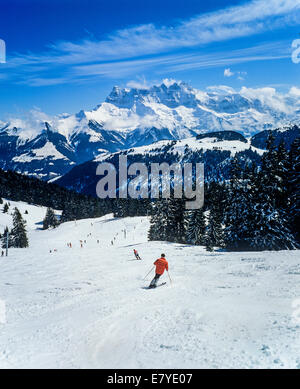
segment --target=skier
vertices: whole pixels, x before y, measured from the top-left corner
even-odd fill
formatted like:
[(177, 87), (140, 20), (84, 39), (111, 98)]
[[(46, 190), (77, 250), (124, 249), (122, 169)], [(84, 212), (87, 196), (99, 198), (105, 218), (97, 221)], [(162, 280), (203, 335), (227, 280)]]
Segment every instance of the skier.
[(154, 263), (154, 264), (156, 267), (156, 272), (155, 276), (151, 282), (149, 286), (149, 288), (154, 288), (157, 286), (157, 282), (161, 276), (164, 272), (166, 269), (168, 272), (168, 263), (166, 259), (165, 258), (165, 254), (161, 254), (161, 258), (157, 259)]
[(132, 250), (134, 251), (134, 254), (137, 260), (141, 260), (141, 259), (136, 249)]

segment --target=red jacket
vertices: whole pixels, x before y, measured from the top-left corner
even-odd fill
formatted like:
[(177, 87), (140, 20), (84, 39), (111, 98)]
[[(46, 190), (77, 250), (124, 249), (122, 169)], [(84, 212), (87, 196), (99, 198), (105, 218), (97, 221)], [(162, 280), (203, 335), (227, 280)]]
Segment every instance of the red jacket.
[(154, 264), (156, 267), (156, 274), (158, 274), (162, 275), (166, 269), (168, 272), (168, 263), (166, 259), (164, 258), (158, 258), (154, 263)]

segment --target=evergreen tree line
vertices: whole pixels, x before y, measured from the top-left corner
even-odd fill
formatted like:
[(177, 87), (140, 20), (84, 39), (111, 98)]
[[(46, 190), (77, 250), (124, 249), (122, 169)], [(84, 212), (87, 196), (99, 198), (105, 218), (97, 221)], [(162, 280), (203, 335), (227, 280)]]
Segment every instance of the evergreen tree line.
[(253, 163), (242, 163), (235, 157), (231, 163), (230, 180), (219, 182), (215, 181), (208, 184), (205, 191), (205, 204), (203, 208), (193, 211), (185, 211), (184, 200), (176, 199), (162, 199), (152, 204), (152, 214), (150, 222), (149, 240), (160, 240), (206, 246), (207, 250), (211, 251), (216, 247), (225, 248), (231, 250), (271, 250), (294, 249), (300, 246), (299, 221), (300, 210), (299, 199), (299, 161), (300, 139), (296, 138), (288, 152), (282, 142), (275, 147), (272, 133), (267, 140), (267, 150), (263, 155), (260, 165)]
[(110, 200), (103, 200), (90, 196), (80, 194), (59, 186), (53, 183), (49, 183), (11, 171), (5, 171), (0, 168), (0, 196), (15, 201), (22, 201), (31, 204), (40, 205), (54, 209), (63, 210), (61, 221), (67, 221), (85, 218), (99, 217), (112, 212), (112, 204)]

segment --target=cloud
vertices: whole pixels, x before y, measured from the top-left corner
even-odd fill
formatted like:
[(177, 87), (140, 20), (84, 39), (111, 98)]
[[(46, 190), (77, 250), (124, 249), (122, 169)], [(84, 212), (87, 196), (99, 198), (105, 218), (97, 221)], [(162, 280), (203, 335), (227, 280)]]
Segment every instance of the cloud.
[(188, 54), (174, 57), (174, 62), (169, 55), (168, 59), (169, 71), (181, 71), (206, 68), (232, 65), (249, 62), (281, 59), (290, 57), (290, 52), (288, 46), (288, 42), (284, 41), (279, 41), (277, 42), (267, 43), (241, 49), (233, 50), (229, 52), (218, 52), (207, 54)]
[(41, 129), (45, 128), (45, 121), (50, 122), (52, 118), (43, 112), (39, 108), (35, 108), (25, 113), (22, 118), (8, 118), (8, 122), (10, 123), (10, 127), (13, 128), (15, 127), (18, 130), (20, 130), (19, 135), (25, 139), (32, 138), (36, 137), (41, 131)]
[[(10, 74), (12, 79), (22, 79), (30, 85), (39, 86), (60, 84), (74, 80), (81, 81), (81, 77), (118, 77), (119, 70), (123, 76), (132, 74), (135, 65), (140, 68), (152, 66), (161, 62), (166, 66), (167, 60), (173, 68), (169, 66), (170, 71), (188, 69), (189, 63), (187, 54), (179, 63), (175, 62), (178, 50), (189, 50), (202, 48), (206, 45), (216, 42), (222, 42), (238, 38), (245, 37), (291, 25), (299, 24), (300, 12), (300, 0), (252, 0), (242, 5), (230, 7), (221, 10), (199, 15), (194, 18), (159, 27), (151, 23), (118, 30), (108, 35), (103, 39), (97, 40), (91, 37), (78, 42), (61, 41), (50, 45), (44, 53), (35, 53), (19, 54), (10, 58), (3, 68)], [(227, 53), (227, 58), (207, 58), (208, 63), (213, 61), (213, 65), (205, 64), (205, 56), (191, 56), (190, 68), (209, 66), (222, 66), (241, 62), (238, 57), (230, 58), (230, 53)], [(274, 59), (280, 57), (275, 50), (271, 55), (262, 53), (256, 58), (254, 53), (248, 60), (253, 61), (261, 58)], [(241, 61), (248, 61), (245, 55)], [(28, 73), (32, 73), (33, 77), (28, 77)]]
[(148, 89), (152, 86), (147, 82), (145, 77), (137, 77), (137, 79), (135, 80), (131, 80), (127, 82), (126, 86), (130, 88), (141, 89)]
[(206, 88), (209, 93), (212, 93), (218, 95), (226, 95), (235, 94), (236, 92), (237, 91), (233, 88), (225, 85), (216, 85), (214, 86), (210, 86)]
[(293, 97), (299, 98), (300, 96), (300, 89), (294, 86), (289, 90), (289, 95)]
[(293, 107), (291, 107), (287, 104), (285, 95), (278, 93), (276, 89), (271, 87), (258, 88), (254, 89), (255, 88), (250, 88), (242, 87), (240, 91), (241, 95), (247, 98), (259, 100), (262, 104), (266, 105), (279, 112), (283, 112), (290, 115), (293, 111)]
[(230, 68), (226, 68), (224, 71), (224, 76), (227, 77), (232, 77), (235, 73), (231, 71), (231, 69)]

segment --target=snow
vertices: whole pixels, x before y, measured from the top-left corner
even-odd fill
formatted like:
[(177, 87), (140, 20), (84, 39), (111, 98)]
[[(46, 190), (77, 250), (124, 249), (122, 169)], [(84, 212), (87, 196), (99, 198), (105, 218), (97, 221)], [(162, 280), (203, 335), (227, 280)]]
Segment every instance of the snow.
[[(250, 141), (244, 142), (237, 140), (219, 140), (215, 137), (210, 137), (199, 139), (199, 140), (194, 137), (176, 141), (176, 144), (167, 152), (175, 154), (177, 153), (183, 157), (186, 153), (185, 150), (187, 145), (192, 151), (197, 151), (202, 149), (204, 153), (208, 150), (213, 150), (230, 151), (231, 157), (233, 157), (236, 153), (251, 149), (254, 153), (255, 150), (261, 156), (264, 152), (264, 150), (259, 149), (251, 145)], [(161, 153), (161, 148), (170, 144), (173, 141), (166, 140), (158, 141), (152, 144), (146, 146), (142, 146), (130, 149), (127, 153), (127, 155), (143, 155), (149, 153), (153, 155)], [(119, 152), (114, 153), (102, 153), (93, 160), (96, 162), (102, 162), (114, 154), (119, 154)]]
[(62, 159), (67, 160), (67, 159), (64, 155), (59, 152), (51, 142), (47, 142), (42, 148), (38, 149), (33, 149), (30, 153), (17, 156), (12, 159), (14, 162), (25, 163), (32, 162), (30, 161), (37, 160), (42, 160), (47, 157), (51, 157), (54, 159)]
[[(10, 135), (18, 135), (21, 143), (28, 139), (32, 139), (43, 131), (47, 122), (53, 130), (63, 135), (69, 142), (74, 134), (83, 133), (89, 133), (88, 120), (97, 121), (106, 130), (114, 130), (119, 132), (123, 135), (132, 134), (135, 130), (148, 129), (154, 127), (158, 129), (165, 128), (175, 132), (180, 139), (190, 136), (192, 131), (203, 130), (207, 132), (225, 130), (243, 131), (245, 135), (251, 135), (263, 130), (268, 126), (275, 128), (299, 122), (298, 114), (299, 106), (299, 89), (294, 85), (287, 94), (283, 94), (273, 88), (248, 88), (243, 86), (239, 91), (224, 85), (208, 87), (203, 91), (191, 87), (183, 82), (170, 79), (165, 79), (161, 85), (155, 85), (151, 87), (129, 88), (114, 87), (106, 101), (89, 111), (81, 111), (76, 114), (63, 114), (55, 116), (50, 116), (38, 110), (31, 110), (24, 119), (10, 117), (7, 130)], [(0, 127), (6, 124), (1, 120)], [(93, 141), (97, 141), (96, 133)]]
[[(12, 216), (14, 208), (17, 207), (22, 215), (23, 218), (26, 222), (27, 230), (36, 230), (37, 228), (41, 228), (42, 224), (41, 223), (45, 216), (46, 212), (46, 207), (34, 205), (23, 202), (18, 202), (10, 200), (3, 198), (3, 204), (0, 205), (0, 233), (2, 233), (6, 226), (10, 228), (12, 227)], [(9, 209), (7, 213), (3, 213), (2, 210), (5, 203), (9, 203)], [(55, 210), (56, 215), (60, 215), (61, 211)], [(25, 211), (28, 211), (28, 214), (25, 214)]]
[[(64, 223), (55, 230), (41, 231), (39, 223), (47, 209), (18, 203), (20, 210), (28, 209), (29, 249), (10, 249), (9, 257), (0, 258), (0, 298), (6, 302), (7, 322), (0, 325), (0, 368), (300, 368), (300, 323), (293, 319), (295, 302), (300, 296), (300, 277), (299, 251), (232, 253), (221, 252), (207, 253), (204, 248), (163, 242), (147, 242), (149, 220), (145, 217), (114, 219), (111, 214), (101, 218)], [(163, 251), (169, 262), (172, 286), (166, 273), (162, 278), (168, 284), (155, 290), (145, 290), (153, 274), (145, 282), (143, 278)], [(143, 261), (134, 261), (133, 248), (138, 250)], [(0, 213), (0, 226), (7, 225), (7, 215)], [(67, 248), (67, 242), (72, 242), (73, 248)], [(81, 249), (80, 240), (87, 240)], [(124, 228), (128, 232), (124, 238)]]

